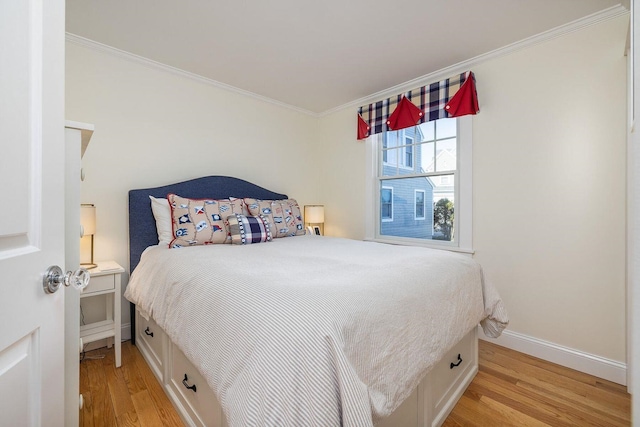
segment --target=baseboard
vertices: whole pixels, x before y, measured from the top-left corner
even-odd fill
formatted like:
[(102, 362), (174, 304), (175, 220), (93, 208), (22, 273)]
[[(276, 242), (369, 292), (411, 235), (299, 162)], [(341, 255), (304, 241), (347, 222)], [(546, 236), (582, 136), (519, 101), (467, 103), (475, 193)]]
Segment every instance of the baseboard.
[[(103, 339), (89, 343), (84, 346), (84, 351), (86, 352), (90, 351), (107, 346), (107, 339)], [(121, 324), (121, 341), (126, 341), (131, 339), (131, 323)]]
[(497, 339), (489, 338), (480, 330), (478, 335), (480, 339), (492, 342), (504, 347), (508, 348), (554, 363), (623, 385), (627, 385), (627, 365), (623, 363), (570, 348), (508, 330), (503, 331), (502, 335)]

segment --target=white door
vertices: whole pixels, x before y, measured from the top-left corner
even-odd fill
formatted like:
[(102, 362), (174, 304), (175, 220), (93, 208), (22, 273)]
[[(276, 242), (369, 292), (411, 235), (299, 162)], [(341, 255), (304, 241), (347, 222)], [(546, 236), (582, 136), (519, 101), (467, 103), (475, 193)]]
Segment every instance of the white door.
[(48, 295), (42, 288), (42, 274), (51, 265), (64, 265), (64, 0), (0, 0), (0, 195), (0, 352), (0, 426), (64, 426), (64, 312), (65, 288)]

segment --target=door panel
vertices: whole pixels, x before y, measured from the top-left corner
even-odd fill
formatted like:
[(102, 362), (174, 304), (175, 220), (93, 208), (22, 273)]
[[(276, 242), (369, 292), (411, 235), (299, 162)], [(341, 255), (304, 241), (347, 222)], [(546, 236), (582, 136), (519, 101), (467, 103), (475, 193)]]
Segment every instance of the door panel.
[[(38, 405), (37, 392), (32, 386), (41, 381), (39, 373), (31, 368), (39, 356), (35, 353), (37, 349), (37, 333), (32, 333), (6, 348), (0, 355), (0, 394), (5, 402), (8, 412), (3, 412), (3, 416), (10, 420), (16, 425), (22, 425), (26, 426), (35, 424), (33, 417), (38, 412), (30, 410)], [(24, 386), (14, 387), (14, 384), (25, 383)]]
[(0, 214), (0, 394), (0, 426), (64, 426), (64, 296), (66, 289), (61, 289), (54, 294), (45, 294), (42, 285), (42, 274), (51, 265), (64, 265), (64, 0), (1, 0), (0, 5), (0, 121), (0, 193), (3, 199)]

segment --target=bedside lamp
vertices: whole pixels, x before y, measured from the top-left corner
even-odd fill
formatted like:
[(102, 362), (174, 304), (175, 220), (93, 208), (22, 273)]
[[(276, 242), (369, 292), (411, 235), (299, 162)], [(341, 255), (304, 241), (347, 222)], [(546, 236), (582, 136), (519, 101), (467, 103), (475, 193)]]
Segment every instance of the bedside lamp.
[[(305, 224), (312, 227), (315, 234), (324, 235), (324, 205), (304, 205), (304, 214)], [(315, 231), (317, 228), (318, 232)]]
[(80, 237), (83, 238), (86, 236), (90, 237), (90, 263), (81, 263), (80, 266), (89, 269), (94, 268), (97, 266), (94, 262), (93, 252), (93, 239), (96, 229), (96, 210), (94, 204), (81, 204), (81, 212), (80, 216), (81, 230)]

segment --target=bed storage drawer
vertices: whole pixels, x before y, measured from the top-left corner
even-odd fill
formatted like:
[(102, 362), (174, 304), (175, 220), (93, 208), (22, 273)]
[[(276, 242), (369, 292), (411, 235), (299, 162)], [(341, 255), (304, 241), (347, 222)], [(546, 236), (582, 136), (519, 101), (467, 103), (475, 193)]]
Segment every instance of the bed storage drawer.
[(189, 412), (190, 417), (198, 426), (223, 426), (223, 421), (222, 411), (215, 396), (204, 379), (181, 351), (175, 345), (171, 345), (171, 372), (169, 382), (169, 387), (176, 395), (186, 411)]
[[(447, 414), (442, 414), (443, 408), (448, 407), (449, 400), (456, 395), (456, 391), (461, 387), (466, 388), (467, 384), (471, 381), (477, 370), (477, 328), (474, 328), (443, 357), (429, 374), (429, 384), (433, 409), (433, 414), (436, 414), (436, 421), (441, 417), (443, 422)], [(435, 422), (434, 425), (440, 425)]]
[(139, 310), (136, 310), (137, 340), (138, 346), (140, 350), (147, 353), (149, 364), (156, 376), (162, 381), (164, 377), (165, 353), (164, 348), (167, 344), (165, 341), (167, 338), (164, 332), (151, 318), (147, 319), (140, 314)]

